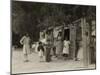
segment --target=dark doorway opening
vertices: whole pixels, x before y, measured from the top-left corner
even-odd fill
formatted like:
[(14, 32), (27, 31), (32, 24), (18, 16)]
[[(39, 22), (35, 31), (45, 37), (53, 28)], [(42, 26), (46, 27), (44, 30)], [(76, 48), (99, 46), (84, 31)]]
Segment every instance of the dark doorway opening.
[(69, 41), (70, 39), (70, 29), (65, 29), (64, 32), (64, 41), (67, 37)]

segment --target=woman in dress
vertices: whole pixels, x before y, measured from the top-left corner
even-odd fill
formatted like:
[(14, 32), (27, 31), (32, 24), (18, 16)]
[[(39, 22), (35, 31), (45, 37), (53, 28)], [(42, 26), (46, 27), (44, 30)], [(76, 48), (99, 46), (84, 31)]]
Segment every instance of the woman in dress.
[(66, 38), (64, 41), (63, 54), (64, 60), (66, 60), (66, 59), (69, 55), (69, 49), (70, 41)]
[(23, 45), (23, 49), (24, 61), (27, 62), (28, 62), (28, 56), (30, 53), (30, 38), (28, 34), (26, 34), (26, 35), (22, 37), (20, 41), (21, 45)]
[(56, 54), (58, 58), (61, 58), (63, 49), (63, 43), (62, 38), (62, 34), (63, 33), (59, 32), (57, 37), (56, 46)]

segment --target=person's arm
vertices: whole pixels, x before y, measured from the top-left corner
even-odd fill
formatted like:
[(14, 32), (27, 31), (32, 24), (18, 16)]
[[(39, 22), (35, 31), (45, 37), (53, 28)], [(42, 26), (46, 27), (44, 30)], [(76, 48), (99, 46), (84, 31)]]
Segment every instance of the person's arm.
[(25, 36), (23, 36), (20, 41), (20, 42), (23, 46), (23, 42), (25, 38)]

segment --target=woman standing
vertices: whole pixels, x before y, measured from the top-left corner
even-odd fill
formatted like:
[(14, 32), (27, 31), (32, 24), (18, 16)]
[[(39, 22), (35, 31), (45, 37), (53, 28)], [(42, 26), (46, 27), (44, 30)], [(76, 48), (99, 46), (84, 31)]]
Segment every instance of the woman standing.
[(26, 62), (28, 62), (28, 56), (30, 53), (30, 38), (28, 34), (27, 34), (21, 38), (20, 42), (23, 46), (23, 50), (24, 60)]
[(63, 33), (59, 32), (57, 37), (56, 46), (56, 54), (58, 58), (61, 58), (63, 49), (63, 43), (62, 38), (62, 34)]

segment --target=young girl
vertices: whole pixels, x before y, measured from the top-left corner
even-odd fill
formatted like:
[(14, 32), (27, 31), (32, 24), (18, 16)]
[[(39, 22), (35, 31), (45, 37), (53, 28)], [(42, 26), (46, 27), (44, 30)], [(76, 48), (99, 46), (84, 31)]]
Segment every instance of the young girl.
[(64, 39), (64, 42), (63, 53), (64, 60), (66, 60), (67, 56), (68, 58), (69, 53), (69, 49), (70, 41), (68, 41), (67, 37), (65, 41)]
[(41, 41), (40, 43), (39, 41), (38, 51), (40, 59), (40, 62), (43, 61), (44, 52), (44, 48)]

